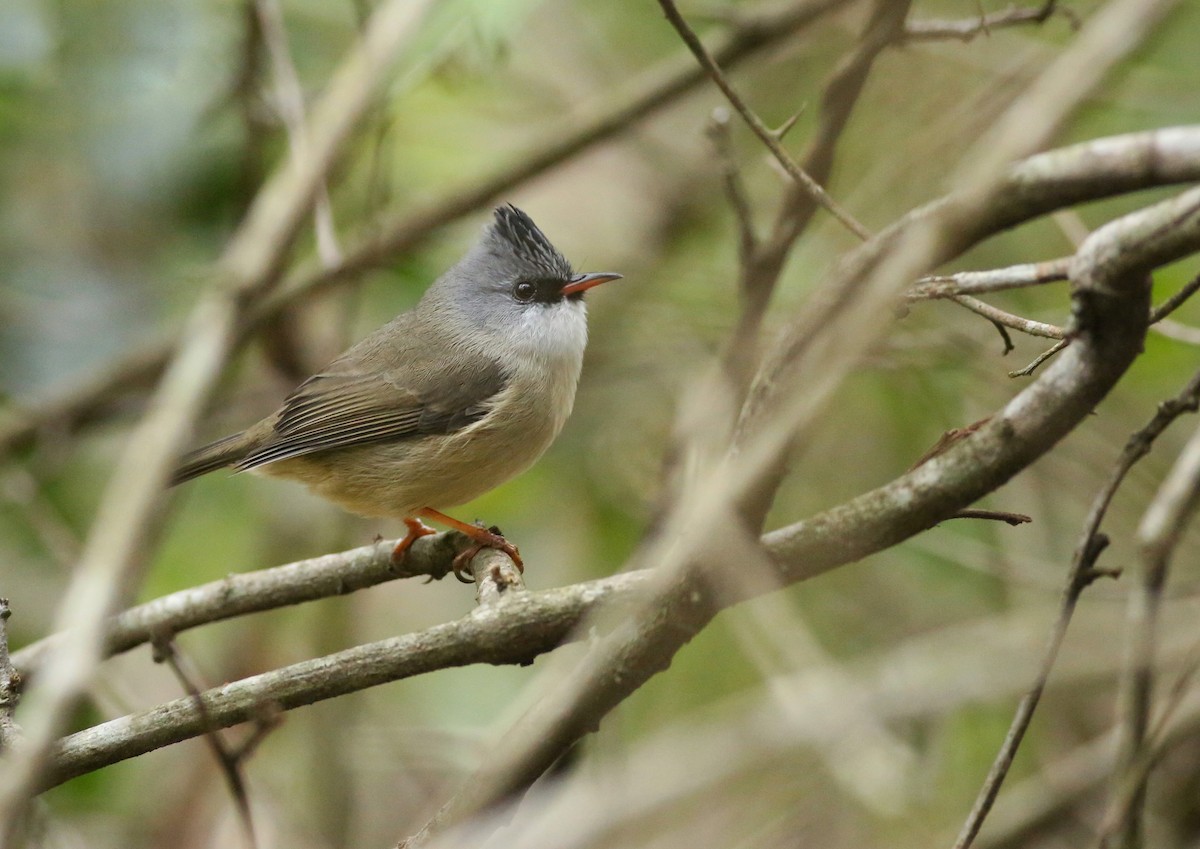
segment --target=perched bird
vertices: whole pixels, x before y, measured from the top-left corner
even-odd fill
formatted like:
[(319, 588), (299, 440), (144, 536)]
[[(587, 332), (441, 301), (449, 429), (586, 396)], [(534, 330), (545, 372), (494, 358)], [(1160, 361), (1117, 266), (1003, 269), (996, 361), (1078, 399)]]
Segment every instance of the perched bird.
[(316, 493), (361, 516), (404, 518), (409, 531), (392, 554), (397, 561), (417, 537), (434, 532), (419, 521), (422, 516), (466, 533), (477, 543), (456, 560), (455, 571), (482, 546), (500, 548), (521, 566), (518, 550), (495, 531), (455, 520), (439, 511), (468, 502), (529, 468), (553, 442), (571, 412), (587, 339), (585, 291), (622, 276), (614, 273), (578, 274), (525, 213), (507, 204), (498, 208), (476, 245), (458, 263), (436, 280), (415, 306), (364, 338), (295, 390), (277, 411), (250, 427), (185, 455), (171, 480), (174, 485), (225, 466), (304, 482)]

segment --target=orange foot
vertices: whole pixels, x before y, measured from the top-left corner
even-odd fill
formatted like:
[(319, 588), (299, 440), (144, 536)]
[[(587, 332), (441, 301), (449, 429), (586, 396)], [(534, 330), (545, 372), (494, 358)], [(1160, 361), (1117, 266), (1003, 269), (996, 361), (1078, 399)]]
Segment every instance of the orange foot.
[(452, 564), (452, 569), (456, 577), (465, 584), (474, 582), (464, 576), (468, 562), (483, 548), (495, 548), (505, 553), (523, 574), (523, 562), (516, 546), (508, 542), (496, 527), (488, 528), (462, 522), (430, 508), (423, 508), (417, 512), (424, 517), (460, 531), (473, 540), (474, 544), (456, 556)]
[(421, 537), (434, 534), (437, 532), (416, 518), (406, 517), (404, 522), (408, 530), (406, 535), (395, 547), (391, 556), (391, 562), (397, 566), (402, 562), (413, 543)]

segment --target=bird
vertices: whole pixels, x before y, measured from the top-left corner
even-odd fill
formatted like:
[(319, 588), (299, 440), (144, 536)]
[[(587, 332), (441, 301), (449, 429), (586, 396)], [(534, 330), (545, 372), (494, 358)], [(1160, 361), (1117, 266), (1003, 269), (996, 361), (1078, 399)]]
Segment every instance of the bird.
[(501, 549), (523, 570), (519, 551), (497, 529), (460, 521), (441, 512), (472, 500), (528, 469), (555, 440), (571, 413), (587, 341), (585, 291), (623, 276), (612, 272), (577, 273), (526, 213), (508, 203), (497, 208), (474, 246), (427, 289), (417, 304), (359, 341), (295, 389), (274, 412), (248, 428), (183, 455), (170, 481), (173, 486), (224, 467), (298, 481), (350, 512), (364, 516), (401, 518), (409, 531), (392, 552), (397, 563), (417, 538), (434, 532), (421, 518), (464, 532), (474, 542), (455, 559), (453, 571), (463, 581), (463, 567), (483, 546)]

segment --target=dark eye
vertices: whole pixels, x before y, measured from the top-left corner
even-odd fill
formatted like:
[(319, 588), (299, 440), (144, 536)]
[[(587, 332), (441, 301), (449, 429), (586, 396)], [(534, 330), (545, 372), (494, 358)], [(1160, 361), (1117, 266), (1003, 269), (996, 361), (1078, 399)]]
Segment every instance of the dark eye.
[(534, 283), (527, 281), (519, 281), (513, 288), (513, 297), (520, 302), (527, 303), (533, 300), (537, 292), (537, 288)]

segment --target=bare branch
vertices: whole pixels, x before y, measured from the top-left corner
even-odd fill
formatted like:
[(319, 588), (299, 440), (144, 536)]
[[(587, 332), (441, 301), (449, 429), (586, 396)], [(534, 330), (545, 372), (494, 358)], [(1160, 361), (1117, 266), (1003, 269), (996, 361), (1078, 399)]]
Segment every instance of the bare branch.
[(824, 188), (796, 163), (782, 146), (778, 138), (749, 107), (728, 81), (717, 62), (679, 13), (673, 0), (658, 0), (665, 15), (690, 50), (731, 104), (755, 134), (771, 152), (784, 171), (817, 202), (860, 239), (870, 239), (871, 233), (827, 193)]
[(1155, 440), (1184, 412), (1194, 412), (1200, 405), (1200, 371), (1174, 398), (1162, 403), (1148, 423), (1130, 437), (1104, 485), (1094, 498), (1082, 531), (1061, 597), (1059, 613), (1053, 628), (1034, 684), (1021, 700), (1002, 745), (955, 844), (955, 849), (969, 849), (994, 803), (1043, 693), (1069, 626), (1080, 594), (1099, 575), (1094, 564), (1109, 541), (1099, 530), (1111, 502), (1130, 469), (1149, 452)]
[[(481, 605), (465, 618), (416, 633), (370, 643), (233, 682), (202, 693), (208, 721), (215, 727), (225, 727), (257, 718), (264, 706), (286, 710), (435, 670), (475, 663), (523, 664), (567, 640), (582, 617), (601, 603), (625, 603), (645, 588), (651, 576), (645, 573), (631, 573), (556, 590), (508, 593), (501, 600)], [(208, 726), (192, 698), (183, 698), (70, 735), (57, 744), (53, 765), (42, 787), (53, 786), (95, 769), (203, 734)], [(475, 559), (494, 565), (494, 552), (486, 550)]]
[(253, 849), (257, 844), (248, 793), (239, 758), (226, 744), (218, 729), (209, 719), (200, 690), (194, 681), (198, 676), (179, 652), (171, 637), (161, 634), (154, 637), (154, 659), (156, 663), (167, 663), (184, 689), (192, 699), (205, 727), (204, 737), (216, 759), (228, 786), (236, 807), (247, 845)]
[[(734, 212), (739, 234), (739, 262), (744, 266), (751, 262), (757, 248), (757, 238), (754, 226), (752, 210), (746, 195), (738, 165), (733, 153), (729, 130), (730, 116), (727, 109), (722, 107), (714, 109), (708, 128), (708, 135), (712, 142), (721, 166), (722, 180), (726, 195)], [(748, 293), (742, 293), (745, 298)]]
[[(1128, 605), (1129, 636), (1126, 664), (1120, 683), (1120, 739), (1113, 791), (1106, 820), (1107, 831), (1102, 845), (1134, 849), (1143, 843), (1141, 809), (1144, 804), (1146, 774), (1139, 772), (1148, 756), (1147, 732), (1151, 718), (1160, 613), (1169, 566), (1185, 527), (1200, 504), (1200, 429), (1196, 429), (1144, 514), (1137, 533), (1141, 559), (1141, 579), (1130, 595)], [(1182, 406), (1193, 411), (1200, 407), (1199, 391), (1190, 396)], [(1117, 800), (1123, 789), (1129, 794), (1128, 805), (1118, 806)]]
[(1200, 289), (1200, 274), (1193, 278), (1178, 291), (1165, 300), (1162, 304), (1152, 310), (1150, 316), (1150, 321), (1152, 325), (1162, 321), (1184, 303)]
[[(263, 39), (270, 55), (275, 82), (277, 106), (287, 132), (290, 150), (297, 163), (303, 164), (309, 155), (303, 92), (295, 66), (292, 61), (281, 7), (278, 0), (253, 0)], [(317, 187), (313, 207), (317, 252), (326, 269), (337, 265), (341, 258), (327, 184), (323, 179)]]
[(1045, 338), (1060, 339), (1066, 338), (1065, 330), (1056, 326), (1024, 318), (999, 309), (968, 295), (950, 295), (949, 299), (1001, 326), (1015, 329), (1027, 334)]
[(950, 40), (971, 41), (980, 34), (989, 35), (995, 30), (1030, 24), (1042, 24), (1056, 12), (1066, 18), (1075, 29), (1080, 24), (1073, 13), (1051, 1), (1038, 8), (1015, 7), (972, 18), (957, 20), (939, 20), (935, 19), (912, 21), (905, 26), (904, 39), (911, 42)]
[(1034, 371), (1056, 354), (1063, 350), (1070, 344), (1070, 338), (1063, 338), (1045, 351), (1038, 355), (1036, 358), (1023, 368), (1009, 372), (1008, 377), (1013, 378), (1032, 375)]
[(1065, 257), (1037, 263), (1022, 264), (1001, 269), (959, 272), (951, 275), (925, 277), (918, 281), (904, 296), (907, 301), (948, 298), (958, 295), (975, 295), (1039, 285), (1066, 280), (1071, 257)]
[[(414, 541), (400, 564), (393, 563), (392, 552), (397, 541), (389, 541), (263, 570), (231, 574), (220, 580), (177, 592), (128, 609), (105, 622), (104, 658), (150, 642), (156, 632), (176, 634), (202, 625), (252, 613), (350, 593), (388, 581), (417, 576), (439, 580), (449, 574), (453, 560), (471, 544), (462, 533), (452, 531), (426, 536)], [(14, 653), (13, 666), (31, 679), (64, 635), (59, 634), (42, 639)]]

